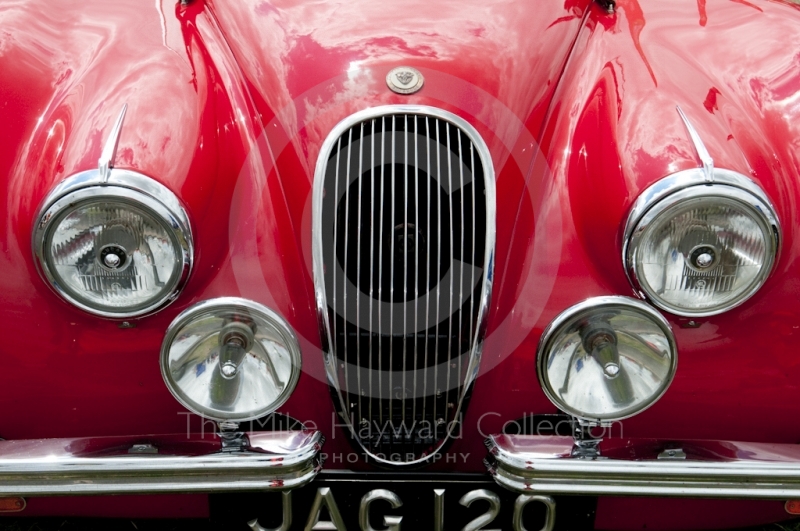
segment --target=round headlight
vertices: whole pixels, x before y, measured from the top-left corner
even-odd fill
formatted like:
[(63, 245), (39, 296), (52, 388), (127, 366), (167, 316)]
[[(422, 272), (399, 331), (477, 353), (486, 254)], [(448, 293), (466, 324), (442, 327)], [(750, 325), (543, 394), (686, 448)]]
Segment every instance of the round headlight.
[[(646, 296), (655, 305), (674, 314), (686, 316), (707, 316), (722, 313), (744, 302), (762, 286), (771, 271), (777, 251), (779, 230), (776, 215), (765, 195), (754, 183), (737, 174), (715, 169), (715, 176), (729, 177), (729, 181), (693, 185), (644, 201), (638, 201), (628, 223), (625, 255), (626, 269), (635, 289)], [(656, 183), (663, 189), (670, 189), (663, 183)], [(651, 195), (646, 191), (644, 197)]]
[(237, 298), (220, 298), (199, 303), (180, 314), (169, 327), (161, 349), (161, 371), (166, 385), (178, 401), (194, 413), (216, 421), (242, 421), (251, 420), (273, 412), (289, 398), (298, 380), (301, 367), (301, 359), (298, 341), (288, 324), (270, 309), (251, 301)]
[(158, 309), (175, 298), (186, 280), (191, 269), (192, 239), (187, 216), (174, 194), (160, 184), (134, 172), (113, 170), (113, 182), (80, 186), (80, 173), (72, 186), (68, 181), (55, 190), (40, 213), (34, 235), (35, 254), (44, 276), (63, 298), (86, 311), (102, 316), (122, 318), (142, 315)]
[(571, 415), (590, 422), (608, 422), (627, 418), (644, 410), (661, 397), (671, 383), (677, 367), (677, 350), (671, 330), (663, 316), (644, 303), (627, 297), (597, 297), (573, 306), (558, 316), (546, 329), (540, 341), (537, 361), (539, 380), (546, 395), (557, 407)]

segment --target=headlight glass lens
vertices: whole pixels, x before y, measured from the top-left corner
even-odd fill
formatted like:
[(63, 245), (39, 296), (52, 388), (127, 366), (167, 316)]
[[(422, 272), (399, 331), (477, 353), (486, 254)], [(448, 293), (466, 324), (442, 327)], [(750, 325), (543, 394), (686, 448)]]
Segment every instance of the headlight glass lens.
[(68, 212), (55, 223), (46, 244), (46, 256), (57, 283), (71, 295), (88, 306), (110, 312), (119, 311), (127, 313), (146, 308), (172, 290), (182, 268), (180, 247), (169, 227), (155, 215), (133, 204), (119, 202), (89, 201)]
[(158, 309), (175, 298), (188, 277), (192, 259), (192, 237), (187, 217), (176, 197), (163, 186), (141, 175), (120, 171), (120, 181), (127, 180), (128, 186), (114, 185), (77, 187), (50, 200), (40, 214), (34, 236), (34, 250), (43, 274), (59, 295), (83, 310), (106, 317), (123, 318), (143, 315)]
[(571, 415), (592, 422), (605, 422), (627, 418), (647, 408), (665, 392), (672, 380), (677, 366), (677, 351), (671, 330), (662, 316), (644, 303), (625, 297), (600, 297), (583, 302), (567, 310), (557, 317), (545, 332), (540, 343), (538, 357), (538, 371), (543, 390), (555, 405)]
[(269, 309), (254, 302), (236, 298), (222, 298), (199, 303), (178, 316), (170, 326), (162, 347), (161, 368), (165, 383), (177, 400), (190, 410), (204, 417), (220, 421), (242, 421), (254, 419), (272, 412), (285, 402), (293, 391), (301, 368), (300, 350), (296, 337), (286, 322)]
[(628, 266), (640, 288), (655, 305), (678, 315), (711, 315), (723, 312), (741, 303), (755, 293), (769, 274), (775, 257), (777, 244), (773, 224), (765, 214), (772, 211), (748, 192), (725, 186), (691, 188), (674, 194), (656, 205), (642, 217), (634, 233), (628, 252)]

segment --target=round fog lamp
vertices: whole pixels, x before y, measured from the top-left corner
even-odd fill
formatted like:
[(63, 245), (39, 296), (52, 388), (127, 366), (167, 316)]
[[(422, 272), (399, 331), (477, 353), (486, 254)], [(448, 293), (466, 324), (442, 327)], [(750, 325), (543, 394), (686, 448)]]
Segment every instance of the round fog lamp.
[(677, 366), (677, 350), (671, 330), (664, 317), (646, 304), (628, 297), (600, 297), (585, 301), (570, 308), (558, 316), (546, 329), (540, 341), (538, 355), (538, 376), (544, 392), (556, 406), (567, 413), (590, 422), (605, 422), (619, 420), (635, 415), (650, 406), (664, 394), (672, 380)]
[(178, 401), (194, 413), (216, 421), (244, 421), (254, 419), (273, 412), (289, 398), (299, 378), (301, 359), (297, 338), (287, 323), (273, 311), (252, 301), (236, 298), (221, 298), (202, 302), (181, 313), (170, 326), (161, 348), (161, 371), (166, 385)]

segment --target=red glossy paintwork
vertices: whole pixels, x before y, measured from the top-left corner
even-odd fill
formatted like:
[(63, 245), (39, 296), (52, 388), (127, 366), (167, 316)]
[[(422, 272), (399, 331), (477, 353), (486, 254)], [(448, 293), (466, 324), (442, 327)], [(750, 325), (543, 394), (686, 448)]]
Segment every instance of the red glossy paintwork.
[[(638, 192), (661, 177), (699, 164), (674, 106), (680, 105), (698, 129), (717, 164), (750, 176), (769, 193), (783, 224), (783, 244), (773, 276), (754, 298), (728, 314), (701, 320), (699, 328), (682, 328), (686, 321), (671, 317), (681, 354), (676, 380), (659, 404), (623, 424), (624, 435), (657, 439), (702, 438), (797, 443), (800, 427), (796, 422), (800, 375), (800, 283), (797, 273), (800, 183), (800, 9), (781, 1), (620, 0), (613, 16), (586, 0), (559, 3), (522, 0), (419, 2), (258, 0), (193, 2), (185, 7), (168, 0), (153, 3), (56, 0), (0, 4), (0, 196), (4, 202), (0, 236), (0, 436), (11, 439), (161, 433), (202, 429), (199, 419), (189, 419), (162, 384), (157, 357), (166, 326), (180, 311), (195, 302), (222, 295), (244, 296), (274, 308), (290, 322), (302, 340), (304, 371), (294, 395), (281, 410), (326, 433), (327, 468), (368, 468), (362, 463), (346, 463), (353, 450), (335, 421), (322, 366), (311, 276), (311, 183), (319, 147), (335, 123), (358, 110), (381, 104), (410, 103), (442, 107), (470, 121), (487, 141), (497, 173), (498, 214), (495, 283), (482, 367), (460, 436), (433, 469), (483, 471), (483, 437), (525, 414), (556, 412), (537, 385), (534, 357), (539, 335), (552, 318), (567, 307), (593, 295), (632, 294), (621, 265), (621, 224)], [(195, 268), (186, 289), (174, 304), (127, 329), (72, 308), (55, 296), (36, 273), (30, 249), (31, 229), (39, 203), (56, 182), (92, 166), (123, 102), (129, 104), (116, 166), (136, 169), (166, 184), (184, 201), (192, 220), (197, 246)], [(636, 526), (649, 521), (647, 500), (600, 500), (597, 525)], [(402, 97), (387, 91), (383, 77), (399, 64), (422, 70), (427, 82), (420, 93)], [(754, 522), (776, 519), (772, 505), (758, 502), (738, 506)], [(707, 527), (728, 525), (726, 505), (706, 504)]]

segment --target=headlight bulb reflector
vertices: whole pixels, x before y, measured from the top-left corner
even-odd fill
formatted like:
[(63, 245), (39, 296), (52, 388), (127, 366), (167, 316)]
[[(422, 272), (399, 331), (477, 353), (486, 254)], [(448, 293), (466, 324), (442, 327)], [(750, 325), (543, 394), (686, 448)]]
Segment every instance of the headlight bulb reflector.
[(603, 423), (627, 418), (644, 410), (660, 398), (670, 385), (677, 367), (677, 350), (670, 327), (659, 313), (645, 303), (626, 297), (597, 297), (573, 306), (558, 316), (545, 331), (540, 342), (537, 360), (539, 380), (546, 395), (560, 409), (573, 416), (589, 422)]
[(194, 413), (213, 420), (240, 422), (257, 418), (273, 412), (289, 398), (298, 380), (301, 367), (301, 357), (297, 338), (287, 323), (273, 311), (252, 301), (238, 298), (221, 298), (202, 302), (184, 311), (170, 325), (161, 349), (161, 371), (166, 385), (178, 401)]
[(778, 246), (778, 224), (773, 210), (763, 195), (725, 184), (705, 184), (685, 188), (641, 208), (643, 213), (629, 222), (625, 254), (626, 269), (635, 289), (657, 306), (676, 315), (689, 316), (708, 316), (721, 313), (739, 305), (750, 297), (763, 285), (773, 266)]

